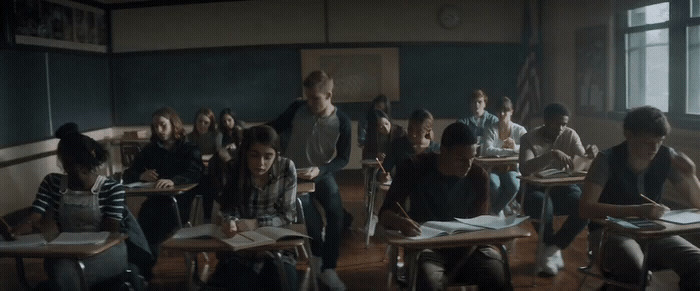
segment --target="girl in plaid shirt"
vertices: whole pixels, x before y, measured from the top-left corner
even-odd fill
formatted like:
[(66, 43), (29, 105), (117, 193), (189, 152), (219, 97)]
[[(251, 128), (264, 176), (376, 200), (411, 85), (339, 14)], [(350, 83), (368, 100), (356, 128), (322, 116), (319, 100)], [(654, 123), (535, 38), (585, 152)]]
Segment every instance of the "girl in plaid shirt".
[[(264, 124), (245, 130), (238, 158), (231, 164), (230, 171), (231, 175), (219, 200), (222, 214), (222, 231), (231, 238), (236, 232), (254, 229), (260, 226), (280, 226), (292, 223), (296, 218), (296, 211), (295, 207), (297, 180), (295, 167), (293, 161), (279, 156), (280, 140), (274, 129)], [(297, 287), (296, 268), (296, 259), (292, 253), (282, 250), (282, 255), (279, 259), (239, 253), (216, 254), (220, 261), (209, 283), (210, 285), (232, 289), (281, 289), (277, 265), (283, 264), (287, 282), (294, 291)]]

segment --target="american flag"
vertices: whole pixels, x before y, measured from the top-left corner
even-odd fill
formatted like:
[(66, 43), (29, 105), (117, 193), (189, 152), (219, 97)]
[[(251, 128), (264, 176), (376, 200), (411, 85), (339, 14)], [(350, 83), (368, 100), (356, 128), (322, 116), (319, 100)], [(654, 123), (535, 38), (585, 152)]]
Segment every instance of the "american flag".
[(527, 0), (525, 4), (524, 30), (523, 33), (523, 44), (526, 48), (527, 54), (517, 77), (517, 85), (518, 97), (516, 107), (514, 113), (519, 124), (527, 127), (532, 117), (540, 111), (541, 105), (541, 97), (539, 71), (539, 57), (541, 49), (540, 45), (539, 20), (540, 5), (539, 0)]

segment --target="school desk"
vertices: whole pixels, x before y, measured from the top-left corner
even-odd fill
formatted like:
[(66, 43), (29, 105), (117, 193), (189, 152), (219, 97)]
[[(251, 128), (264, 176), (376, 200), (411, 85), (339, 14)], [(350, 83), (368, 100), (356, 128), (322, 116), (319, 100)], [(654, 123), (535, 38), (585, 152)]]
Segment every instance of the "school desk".
[(128, 236), (124, 234), (111, 234), (105, 243), (99, 244), (71, 245), (53, 245), (49, 244), (41, 246), (6, 248), (0, 249), (0, 257), (14, 257), (16, 261), (16, 266), (19, 279), (23, 285), (32, 290), (27, 281), (25, 272), (23, 258), (60, 258), (73, 259), (77, 262), (75, 266), (80, 275), (81, 285), (81, 290), (89, 290), (85, 279), (84, 266), (82, 260), (99, 254), (124, 241)]
[(196, 187), (199, 184), (196, 183), (192, 184), (188, 184), (176, 185), (172, 187), (163, 188), (143, 187), (125, 188), (125, 196), (142, 196), (146, 197), (161, 196), (165, 196), (170, 197), (172, 202), (172, 206), (176, 214), (178, 228), (182, 228), (181, 215), (177, 204), (177, 200), (176, 196), (181, 195), (190, 190)]

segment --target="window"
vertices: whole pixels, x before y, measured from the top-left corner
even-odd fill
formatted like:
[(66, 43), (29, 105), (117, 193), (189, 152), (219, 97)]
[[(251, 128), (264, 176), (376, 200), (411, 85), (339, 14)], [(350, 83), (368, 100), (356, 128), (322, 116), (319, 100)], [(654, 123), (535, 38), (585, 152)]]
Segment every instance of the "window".
[[(668, 113), (671, 118), (696, 121), (692, 122), (700, 126), (700, 0), (661, 0), (656, 3), (652, 0), (644, 1), (618, 0), (621, 4), (618, 12), (616, 44), (617, 56), (617, 89), (616, 110), (622, 111), (643, 105), (654, 106)], [(641, 6), (640, 2), (648, 5)], [(682, 125), (688, 123), (678, 122)]]

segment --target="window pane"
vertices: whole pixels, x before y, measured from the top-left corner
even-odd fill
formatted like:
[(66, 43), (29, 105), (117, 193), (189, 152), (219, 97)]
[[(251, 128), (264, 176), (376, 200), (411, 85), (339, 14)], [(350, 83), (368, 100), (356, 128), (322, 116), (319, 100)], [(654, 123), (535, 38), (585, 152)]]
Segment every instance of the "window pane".
[(696, 81), (700, 79), (700, 26), (694, 26), (692, 27), (688, 27), (688, 65), (687, 88), (688, 92), (687, 109), (687, 113), (694, 114), (700, 114), (700, 82)]
[(700, 0), (691, 0), (690, 3), (690, 11), (691, 17), (696, 17), (700, 16)]
[(669, 64), (668, 29), (659, 29), (627, 34), (627, 109), (644, 105), (650, 105), (658, 108), (666, 112), (668, 111), (668, 86)]
[(631, 27), (649, 24), (659, 23), (669, 21), (669, 3), (665, 1), (664, 3), (660, 3), (629, 10), (628, 11), (628, 27)]

